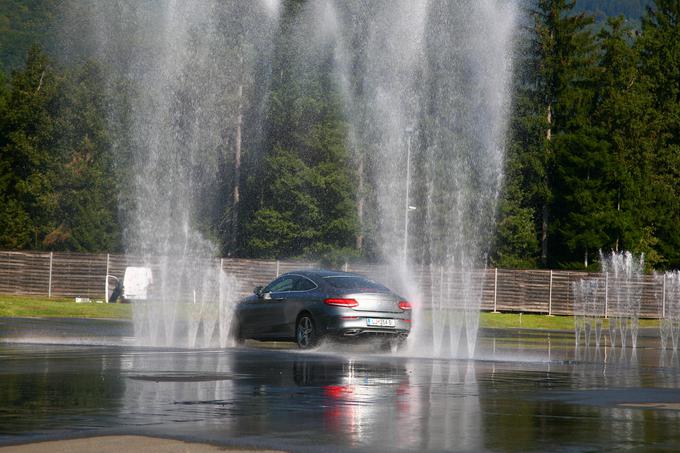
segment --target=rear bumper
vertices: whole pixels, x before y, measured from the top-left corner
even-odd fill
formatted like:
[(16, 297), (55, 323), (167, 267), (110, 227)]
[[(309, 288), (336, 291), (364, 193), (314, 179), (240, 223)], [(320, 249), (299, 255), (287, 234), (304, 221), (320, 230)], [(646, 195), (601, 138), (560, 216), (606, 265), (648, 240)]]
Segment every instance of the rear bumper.
[(339, 339), (357, 339), (359, 340), (373, 338), (392, 338), (405, 339), (409, 336), (409, 331), (401, 330), (393, 330), (389, 331), (385, 330), (365, 329), (346, 329), (333, 334), (333, 336)]
[(363, 316), (357, 316), (355, 317), (332, 317), (327, 319), (326, 326), (326, 333), (333, 336), (350, 338), (351, 337), (359, 338), (370, 337), (395, 337), (393, 336), (407, 337), (411, 329), (411, 324), (410, 319), (390, 318), (395, 320), (395, 327), (373, 326), (367, 326), (367, 317)]

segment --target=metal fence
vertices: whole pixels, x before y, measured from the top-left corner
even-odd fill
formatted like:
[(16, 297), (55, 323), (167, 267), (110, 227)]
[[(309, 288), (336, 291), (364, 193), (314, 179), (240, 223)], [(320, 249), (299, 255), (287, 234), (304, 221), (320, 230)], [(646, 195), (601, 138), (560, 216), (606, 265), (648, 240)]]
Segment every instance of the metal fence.
[[(574, 306), (572, 283), (585, 278), (600, 278), (606, 282), (602, 287), (607, 288), (607, 275), (568, 271), (538, 270), (487, 269), (463, 275), (443, 269), (423, 266), (412, 270), (410, 284), (418, 288), (424, 304), (430, 304), (450, 294), (457, 294), (455, 284), (466, 279), (473, 282), (471, 286), (482, 292), (482, 309), (490, 311), (536, 313), (560, 315), (572, 315)], [(147, 260), (130, 255), (0, 251), (0, 294), (40, 295), (51, 297), (88, 297), (94, 299), (104, 299), (111, 288), (107, 276), (122, 277), (126, 267), (149, 265)], [(317, 263), (293, 261), (261, 260), (221, 258), (206, 261), (204, 265), (215, 266), (236, 277), (241, 295), (249, 294), (254, 286), (265, 284), (280, 274), (296, 269), (317, 267)], [(659, 318), (663, 310), (663, 280), (647, 274), (641, 279), (642, 291), (641, 317)], [(392, 274), (388, 266), (379, 264), (346, 264), (343, 269), (369, 276), (393, 286), (399, 277)], [(160, 266), (161, 258), (150, 264), (152, 268)], [(605, 290), (604, 299), (607, 306), (607, 294)]]

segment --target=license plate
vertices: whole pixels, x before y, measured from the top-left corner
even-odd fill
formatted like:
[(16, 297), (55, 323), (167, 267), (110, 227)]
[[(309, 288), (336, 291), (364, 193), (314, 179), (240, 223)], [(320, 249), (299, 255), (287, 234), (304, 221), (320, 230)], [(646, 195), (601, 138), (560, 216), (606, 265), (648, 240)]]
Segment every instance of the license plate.
[(367, 326), (393, 327), (395, 327), (396, 323), (394, 319), (371, 318), (370, 318), (367, 318)]

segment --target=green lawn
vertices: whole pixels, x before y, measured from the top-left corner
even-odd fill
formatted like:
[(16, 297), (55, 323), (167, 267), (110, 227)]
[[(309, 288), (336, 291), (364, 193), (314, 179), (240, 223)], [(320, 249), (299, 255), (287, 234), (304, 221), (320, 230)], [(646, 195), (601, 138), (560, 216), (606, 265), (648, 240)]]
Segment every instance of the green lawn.
[[(57, 298), (49, 299), (44, 297), (0, 295), (0, 317), (57, 317), (92, 318), (132, 319), (132, 306), (128, 304), (77, 303), (72, 299)], [(559, 330), (574, 330), (574, 318), (570, 316), (550, 316), (533, 314), (495, 313), (482, 312), (480, 319), (480, 326), (486, 328), (521, 328)], [(641, 327), (658, 327), (658, 320), (644, 320), (640, 322)]]
[[(574, 318), (571, 316), (551, 316), (535, 314), (495, 313), (483, 312), (480, 318), (480, 326), (488, 328), (523, 328), (536, 329), (559, 330), (574, 330)], [(658, 320), (646, 319), (640, 320), (640, 327), (658, 327)], [(608, 327), (608, 320), (604, 320), (604, 327)]]
[(73, 298), (68, 299), (60, 298), (48, 299), (44, 297), (26, 296), (0, 295), (0, 317), (55, 317), (78, 318), (97, 318), (130, 319), (132, 315), (132, 306), (125, 304), (85, 303), (76, 303)]

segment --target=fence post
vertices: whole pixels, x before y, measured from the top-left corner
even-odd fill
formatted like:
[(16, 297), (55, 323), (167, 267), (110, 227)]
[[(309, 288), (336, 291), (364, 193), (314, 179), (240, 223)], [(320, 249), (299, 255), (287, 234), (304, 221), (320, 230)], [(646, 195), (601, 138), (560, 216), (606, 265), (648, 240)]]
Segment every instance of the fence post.
[(440, 308), (441, 307), (443, 302), (442, 302), (444, 298), (444, 265), (440, 266), (440, 279), (439, 296), (439, 300), (438, 304)]
[(498, 273), (498, 267), (494, 268), (494, 308), (493, 313), (499, 313), (497, 309), (497, 293)]
[(280, 263), (278, 259), (276, 261), (276, 278), (278, 278), (280, 273)]
[(347, 260), (344, 264), (343, 268), (344, 272), (348, 272), (349, 268)]
[(104, 303), (108, 303), (108, 280), (110, 269), (110, 256), (107, 252), (106, 259), (106, 272), (105, 276), (104, 295)]
[(12, 254), (8, 252), (7, 256), (7, 260), (8, 268), (10, 272), (7, 277), (8, 287), (10, 282), (14, 282), (14, 289), (16, 289), (16, 286), (19, 279), (18, 276), (13, 276), (11, 270), (13, 269), (12, 264)]
[(222, 258), (220, 258), (220, 272), (223, 272), (224, 269), (223, 264), (224, 259)]
[(52, 292), (52, 279), (53, 259), (53, 252), (50, 252), (49, 270), (48, 283), (48, 298), (51, 298)]
[(552, 316), (552, 299), (553, 279), (553, 270), (550, 270), (549, 290), (549, 305), (548, 316)]
[(605, 311), (604, 315), (605, 319), (608, 319), (608, 272), (605, 272)]
[[(6, 259), (9, 272), (6, 276), (4, 274), (0, 276), (0, 287), (4, 281), (8, 288), (10, 283), (10, 282), (15, 281), (18, 279), (16, 278), (12, 278), (11, 271), (12, 268), (11, 263), (11, 255), (12, 254), (8, 253), (6, 255)], [(1, 252), (0, 251), (0, 256), (5, 257), (5, 253)]]
[(666, 318), (665, 317), (665, 312), (666, 292), (666, 275), (664, 272), (663, 276), (662, 295), (662, 319)]

